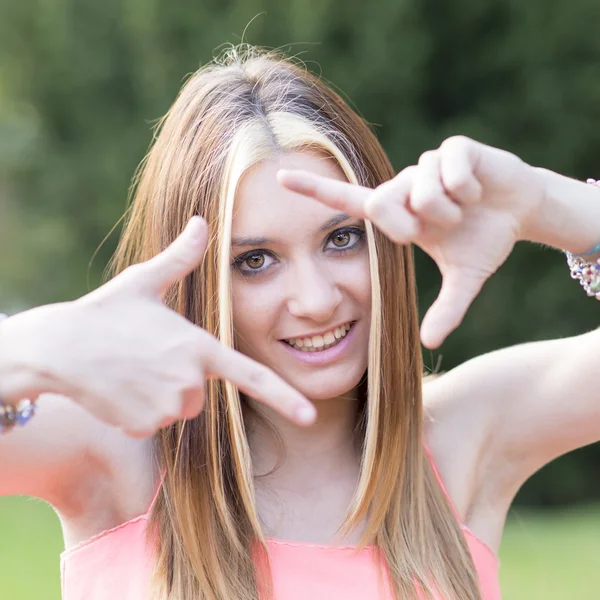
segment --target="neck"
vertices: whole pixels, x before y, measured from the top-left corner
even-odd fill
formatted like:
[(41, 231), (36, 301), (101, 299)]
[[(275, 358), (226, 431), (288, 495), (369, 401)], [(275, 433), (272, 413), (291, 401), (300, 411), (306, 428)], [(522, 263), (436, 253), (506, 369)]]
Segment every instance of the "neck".
[(359, 402), (356, 389), (343, 396), (314, 402), (318, 414), (316, 422), (308, 427), (300, 427), (290, 422), (264, 405), (250, 400), (248, 403), (256, 413), (265, 417), (271, 422), (283, 442), (283, 448), (279, 447), (271, 431), (249, 411), (247, 416), (248, 436), (255, 474), (270, 485), (281, 483), (306, 491), (308, 487), (320, 486), (332, 476), (338, 476), (349, 471), (358, 473), (360, 454), (355, 431)]
[(362, 526), (343, 538), (339, 537), (339, 531), (355, 493), (360, 471), (360, 451), (355, 428), (360, 403), (358, 394), (354, 391), (343, 396), (314, 402), (318, 413), (317, 421), (310, 427), (296, 426), (261, 404), (249, 402), (251, 407), (270, 421), (278, 435), (282, 445), (277, 444), (277, 438), (260, 420), (253, 417), (252, 411), (248, 411), (246, 421), (253, 466), (257, 507), (265, 535), (282, 539), (320, 543), (356, 544), (360, 538)]

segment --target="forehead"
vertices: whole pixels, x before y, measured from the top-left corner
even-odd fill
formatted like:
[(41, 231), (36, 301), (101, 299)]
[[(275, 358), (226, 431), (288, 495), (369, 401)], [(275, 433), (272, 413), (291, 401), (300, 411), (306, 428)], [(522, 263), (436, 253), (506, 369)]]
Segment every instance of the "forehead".
[(306, 232), (306, 228), (318, 228), (321, 223), (340, 213), (315, 200), (284, 189), (276, 180), (277, 171), (282, 168), (289, 169), (301, 169), (323, 176), (346, 181), (344, 173), (333, 159), (321, 154), (305, 152), (299, 152), (279, 155), (270, 160), (259, 163), (246, 172), (239, 184), (235, 200), (232, 228), (232, 235), (259, 236), (279, 239), (283, 233), (287, 234), (292, 230)]

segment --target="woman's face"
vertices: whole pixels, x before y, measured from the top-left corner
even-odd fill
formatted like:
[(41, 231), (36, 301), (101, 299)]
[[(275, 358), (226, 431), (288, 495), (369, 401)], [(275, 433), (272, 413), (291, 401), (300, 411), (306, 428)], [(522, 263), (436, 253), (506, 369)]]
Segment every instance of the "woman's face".
[(272, 369), (312, 401), (333, 398), (353, 390), (367, 369), (371, 294), (367, 243), (364, 223), (303, 196), (290, 192), (277, 183), (276, 174), (279, 168), (298, 168), (341, 180), (347, 179), (333, 160), (315, 153), (291, 153), (256, 165), (242, 178), (236, 199), (232, 228), (232, 272), (233, 314), (236, 348)]

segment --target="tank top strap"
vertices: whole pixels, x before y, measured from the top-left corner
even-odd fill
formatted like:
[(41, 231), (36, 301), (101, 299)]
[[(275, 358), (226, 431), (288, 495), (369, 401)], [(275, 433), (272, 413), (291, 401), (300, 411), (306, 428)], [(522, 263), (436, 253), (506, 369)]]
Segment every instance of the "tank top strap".
[(436, 480), (446, 499), (448, 504), (458, 523), (462, 525), (462, 520), (445, 486), (441, 476), (433, 459), (433, 457), (429, 448), (425, 443), (424, 445), (424, 450), (432, 470), (435, 476)]

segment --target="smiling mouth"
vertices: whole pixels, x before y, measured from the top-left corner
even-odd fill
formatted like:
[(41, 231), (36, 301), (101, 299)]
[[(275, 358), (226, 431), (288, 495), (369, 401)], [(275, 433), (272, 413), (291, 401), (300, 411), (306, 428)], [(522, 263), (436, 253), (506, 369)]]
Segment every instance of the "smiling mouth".
[(304, 352), (320, 352), (330, 348), (340, 343), (345, 338), (349, 331), (356, 321), (351, 321), (327, 332), (321, 335), (301, 338), (294, 338), (282, 340), (295, 349)]

